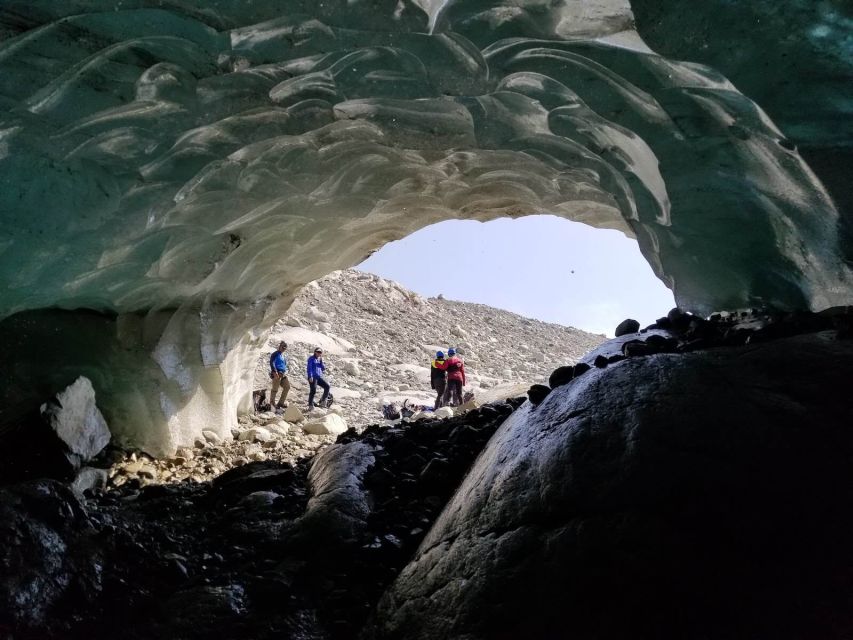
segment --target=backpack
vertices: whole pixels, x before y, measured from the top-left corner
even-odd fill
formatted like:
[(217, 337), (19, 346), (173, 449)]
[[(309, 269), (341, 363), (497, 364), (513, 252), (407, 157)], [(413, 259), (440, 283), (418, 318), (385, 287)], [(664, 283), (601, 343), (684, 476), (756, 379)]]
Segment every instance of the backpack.
[(401, 417), (401, 415), (397, 408), (396, 403), (392, 403), (383, 405), (382, 409), (383, 417), (389, 420), (395, 420)]

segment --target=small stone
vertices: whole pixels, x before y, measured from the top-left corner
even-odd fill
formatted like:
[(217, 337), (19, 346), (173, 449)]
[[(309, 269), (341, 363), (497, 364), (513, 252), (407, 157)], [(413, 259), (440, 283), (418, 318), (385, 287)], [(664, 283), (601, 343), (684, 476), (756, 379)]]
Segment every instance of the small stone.
[(535, 406), (539, 405), (547, 396), (552, 391), (549, 387), (539, 384), (531, 386), (527, 393), (531, 403)]
[(216, 445), (222, 443), (222, 438), (215, 432), (211, 430), (203, 430), (202, 435), (208, 443)]
[(272, 506), (275, 500), (282, 497), (281, 495), (271, 491), (257, 491), (247, 495), (240, 500), (238, 504), (242, 507), (257, 509), (267, 508)]
[(288, 423), (297, 423), (302, 422), (306, 419), (303, 414), (297, 407), (291, 405), (286, 408), (284, 413), (281, 417)]
[(431, 414), (436, 418), (442, 419), (447, 418), (453, 417), (454, 413), (454, 409), (450, 407), (441, 407), (435, 411)]
[(152, 480), (156, 478), (157, 474), (156, 468), (150, 465), (143, 465), (137, 472), (138, 475), (144, 478), (152, 479)]
[(569, 365), (560, 367), (554, 370), (549, 378), (549, 385), (551, 389), (555, 389), (560, 386), (567, 384), (573, 379), (575, 368), (574, 366)]
[(453, 325), (450, 330), (451, 335), (464, 339), (466, 339), (468, 336), (467, 332), (462, 329), (459, 325)]
[(74, 493), (81, 496), (86, 491), (91, 491), (103, 489), (106, 486), (108, 478), (108, 473), (105, 469), (101, 469), (90, 467), (85, 467), (79, 471), (71, 484), (71, 488)]
[(239, 437), (239, 441), (260, 442), (266, 442), (272, 439), (272, 435), (269, 430), (262, 427), (253, 427), (242, 432)]
[(125, 465), (123, 468), (124, 473), (128, 475), (136, 475), (141, 468), (142, 468), (144, 463), (141, 461), (134, 461)]
[(591, 369), (590, 365), (586, 363), (577, 363), (574, 368), (574, 378), (578, 377)]
[(639, 332), (640, 326), (639, 322), (633, 319), (626, 319), (619, 324), (616, 328), (614, 332), (615, 337), (619, 337), (627, 334)]

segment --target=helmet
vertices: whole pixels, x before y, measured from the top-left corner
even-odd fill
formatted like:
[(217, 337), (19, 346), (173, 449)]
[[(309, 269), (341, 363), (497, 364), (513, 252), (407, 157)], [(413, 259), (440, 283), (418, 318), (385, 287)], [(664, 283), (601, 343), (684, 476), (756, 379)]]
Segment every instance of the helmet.
[(437, 351), (436, 354), (436, 358), (444, 358), (444, 352), (442, 351)]
[(449, 356), (451, 356), (455, 355), (456, 351), (454, 348), (449, 348), (447, 353), (448, 353)]

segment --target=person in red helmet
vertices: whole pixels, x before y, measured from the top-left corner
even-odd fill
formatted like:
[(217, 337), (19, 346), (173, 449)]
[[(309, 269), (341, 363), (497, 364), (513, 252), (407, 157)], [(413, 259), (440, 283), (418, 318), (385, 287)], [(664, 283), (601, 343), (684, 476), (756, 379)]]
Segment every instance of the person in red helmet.
[(447, 387), (444, 395), (443, 402), (443, 406), (458, 406), (462, 404), (462, 390), (466, 382), (464, 367), (464, 362), (456, 354), (455, 349), (450, 348), (447, 353), (448, 357), (444, 364), (444, 368), (447, 372)]

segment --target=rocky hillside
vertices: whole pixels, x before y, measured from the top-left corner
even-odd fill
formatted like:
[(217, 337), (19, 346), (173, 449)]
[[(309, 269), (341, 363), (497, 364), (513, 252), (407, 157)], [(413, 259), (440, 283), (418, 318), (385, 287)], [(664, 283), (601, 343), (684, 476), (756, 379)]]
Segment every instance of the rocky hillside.
[[(360, 427), (381, 420), (381, 405), (392, 401), (431, 405), (434, 399), (429, 383), (429, 364), (436, 350), (455, 347), (465, 359), (469, 390), (481, 401), (523, 394), (532, 383), (543, 382), (556, 367), (575, 362), (580, 356), (603, 341), (606, 337), (563, 326), (542, 322), (483, 305), (419, 296), (396, 283), (368, 273), (349, 270), (335, 272), (303, 288), (287, 315), (276, 324), (267, 343), (271, 352), (282, 338), (287, 342), (292, 387), (288, 401), (302, 408), (307, 404), (307, 385), (304, 374), (305, 361), (316, 344), (322, 346), (336, 403), (342, 407), (349, 426)], [(267, 354), (260, 359), (256, 376), (256, 389), (268, 387)]]

